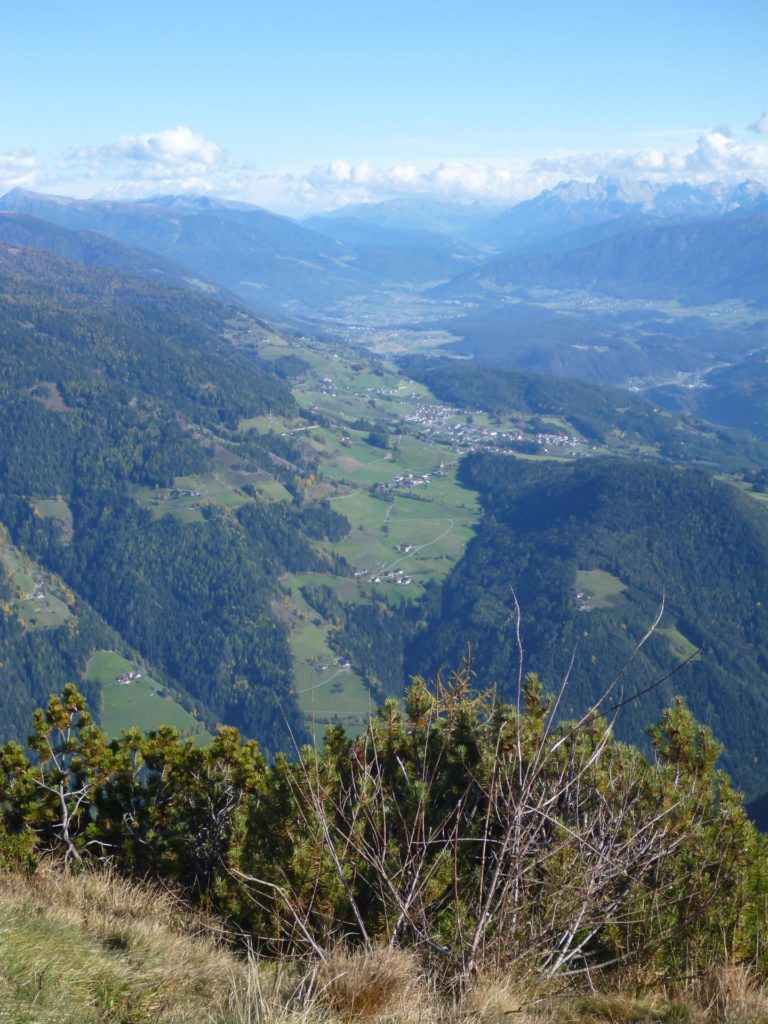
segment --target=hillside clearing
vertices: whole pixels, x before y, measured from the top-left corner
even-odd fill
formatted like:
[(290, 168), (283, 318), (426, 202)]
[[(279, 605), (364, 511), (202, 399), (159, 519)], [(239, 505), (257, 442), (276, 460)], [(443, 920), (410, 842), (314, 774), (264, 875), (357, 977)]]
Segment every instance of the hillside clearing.
[[(212, 738), (198, 720), (173, 699), (162, 685), (146, 673), (137, 663), (130, 661), (114, 651), (98, 651), (91, 656), (86, 667), (86, 678), (102, 684), (102, 726), (110, 737), (117, 737), (124, 729), (135, 728), (147, 732), (157, 729), (162, 725), (169, 725), (179, 730), (182, 734), (193, 736), (196, 743), (208, 743)], [(135, 674), (137, 678), (119, 682), (130, 674)]]

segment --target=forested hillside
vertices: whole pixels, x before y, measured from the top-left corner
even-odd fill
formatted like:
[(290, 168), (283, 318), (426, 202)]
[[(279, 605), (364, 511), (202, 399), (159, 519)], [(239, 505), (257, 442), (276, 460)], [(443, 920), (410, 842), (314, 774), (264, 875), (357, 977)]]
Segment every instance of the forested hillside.
[(26, 738), (29, 726), (29, 710), (45, 702), (51, 687), (60, 687), (73, 679), (79, 680), (93, 707), (100, 705), (100, 687), (83, 678), (83, 668), (94, 649), (122, 648), (122, 640), (86, 602), (76, 602), (75, 595), (47, 580), (48, 606), (52, 604), (50, 592), (54, 587), (57, 617), (51, 616), (49, 628), (29, 628), (38, 615), (24, 615), (22, 610), (14, 608), (16, 593), (6, 564), (10, 551), (6, 531), (0, 528), (3, 558), (0, 562), (0, 645), (2, 649), (3, 698), (2, 703), (3, 737)]
[[(731, 366), (715, 368), (703, 378), (695, 388), (677, 388), (669, 386), (652, 391), (653, 399), (669, 408), (698, 415), (717, 423), (740, 429), (764, 440), (768, 440), (768, 348), (763, 347), (744, 361)], [(757, 338), (762, 341), (761, 335), (757, 333)]]
[(435, 291), (438, 296), (481, 296), (484, 292), (540, 286), (546, 288), (586, 290), (615, 296), (672, 299), (692, 305), (739, 299), (756, 306), (764, 306), (768, 300), (766, 250), (768, 217), (763, 211), (736, 216), (712, 218), (689, 222), (634, 227), (606, 239), (561, 253), (511, 252), (490, 260)]
[[(269, 754), (303, 736), (306, 722), (343, 722), (349, 730), (363, 728), (373, 705), (387, 694), (399, 695), (410, 670), (431, 673), (473, 643), (481, 670), (504, 687), (516, 670), (509, 621), (511, 585), (520, 595), (526, 649), (550, 686), (562, 677), (575, 638), (587, 628), (565, 712), (590, 701), (650, 622), (664, 589), (668, 616), (621, 683), (639, 690), (705, 642), (712, 650), (687, 666), (695, 711), (727, 741), (729, 769), (751, 793), (761, 791), (764, 760), (754, 723), (766, 720), (760, 572), (765, 573), (763, 509), (704, 475), (652, 468), (650, 462), (689, 467), (758, 490), (768, 469), (768, 448), (757, 440), (670, 413), (623, 391), (529, 373), (491, 370), (458, 361), (404, 360), (398, 372), (338, 343), (270, 339), (248, 314), (194, 291), (167, 287), (105, 267), (69, 262), (43, 251), (0, 246), (2, 369), (0, 520), (8, 529), (0, 551), (5, 580), (4, 622), (13, 710), (8, 733), (21, 737), (30, 707), (57, 681), (78, 680), (96, 706), (108, 697), (112, 734), (137, 721), (102, 684), (129, 669), (145, 673), (147, 699), (174, 698), (178, 725), (198, 732), (224, 721), (259, 739)], [(637, 739), (674, 685), (621, 712), (620, 735)], [(50, 679), (38, 679), (44, 659), (50, 660)], [(619, 509), (614, 532), (609, 514), (614, 497)], [(482, 450), (508, 453), (486, 463)], [(478, 522), (476, 493), (483, 495), (483, 518)], [(609, 453), (625, 457), (621, 465), (603, 461)], [(661, 554), (640, 558), (644, 543)]]
[[(251, 353), (233, 346), (222, 336), (234, 330), (248, 331), (240, 313), (205, 297), (149, 283), (111, 269), (87, 268), (38, 251), (0, 246), (0, 435), (0, 516), (14, 544), (75, 592), (67, 621), (21, 626), (18, 601), (4, 604), (3, 627), (9, 639), (14, 678), (37, 676), (51, 651), (51, 678), (83, 678), (87, 656), (97, 647), (138, 651), (210, 721), (227, 720), (264, 739), (268, 748), (286, 738), (287, 723), (301, 736), (302, 725), (291, 692), (290, 658), (284, 631), (271, 616), (270, 603), (278, 574), (286, 569), (312, 569), (322, 563), (305, 538), (303, 509), (254, 497), (235, 509), (178, 510), (174, 515), (154, 515), (148, 495), (192, 474), (223, 472), (233, 463), (256, 472), (269, 465), (291, 485), (302, 458), (288, 441), (275, 436), (253, 437), (236, 452), (226, 439), (242, 416), (296, 408), (287, 386)], [(22, 737), (23, 722), (48, 681), (13, 688), (11, 732)], [(323, 516), (306, 518), (309, 533), (323, 529)]]
[[(514, 600), (519, 600), (525, 664), (556, 688), (574, 662), (560, 712), (569, 717), (590, 704), (615, 680), (610, 705), (619, 704), (641, 692), (700, 649), (680, 674), (621, 708), (616, 725), (618, 736), (641, 742), (644, 728), (674, 693), (683, 693), (697, 716), (707, 721), (725, 744), (724, 762), (738, 784), (754, 795), (763, 790), (768, 767), (763, 728), (768, 715), (768, 513), (756, 502), (698, 472), (623, 461), (591, 460), (574, 465), (525, 463), (508, 457), (474, 455), (465, 460), (462, 471), (468, 484), (480, 490), (485, 514), (482, 525), (427, 614), (427, 626), (410, 651), (410, 670), (430, 673), (460, 656), (469, 643), (477, 675), (510, 695), (517, 679), (518, 661)], [(639, 653), (632, 653), (654, 619), (663, 597), (665, 610), (659, 628)]]
[(195, 279), (189, 269), (175, 264), (155, 253), (123, 245), (101, 234), (85, 230), (70, 230), (40, 218), (17, 212), (0, 212), (0, 241), (8, 245), (43, 250), (61, 258), (88, 266), (109, 267), (159, 283), (185, 289), (213, 293), (221, 290), (206, 282)]

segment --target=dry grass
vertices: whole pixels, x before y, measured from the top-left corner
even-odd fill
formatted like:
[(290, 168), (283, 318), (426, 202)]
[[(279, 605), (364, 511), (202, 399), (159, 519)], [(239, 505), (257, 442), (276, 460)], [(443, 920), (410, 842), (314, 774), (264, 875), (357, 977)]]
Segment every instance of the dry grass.
[(353, 952), (340, 948), (317, 968), (315, 987), (319, 1000), (344, 1021), (382, 1021), (386, 1020), (399, 1021), (426, 1019), (426, 1009), (429, 1005), (427, 985), (420, 975), (419, 965), (414, 955), (410, 952), (383, 947), (363, 952)]
[(485, 1024), (546, 1024), (552, 1020), (551, 1008), (541, 993), (537, 993), (535, 987), (503, 973), (486, 973), (478, 977), (465, 993), (461, 1001), (461, 1009), (464, 1016), (475, 1021), (481, 1021)]
[(0, 875), (0, 1021), (16, 1024), (91, 1024), (205, 1024), (251, 1024), (292, 1020), (283, 1010), (285, 982), (274, 970), (261, 970), (227, 948), (212, 929), (212, 923), (187, 912), (169, 892), (128, 882), (108, 872), (65, 873), (43, 869), (31, 878), (18, 875)]
[(32, 877), (0, 873), (0, 1024), (357, 1024), (668, 1024), (768, 1024), (768, 998), (751, 972), (739, 966), (716, 969), (681, 1001), (635, 998), (620, 994), (547, 992), (505, 974), (483, 975), (457, 1001), (440, 995), (413, 953), (383, 948), (360, 952), (338, 949), (323, 963), (285, 964), (259, 963), (236, 954), (220, 924), (190, 912), (168, 891), (126, 881), (108, 872), (65, 873), (43, 868)]
[(727, 1024), (768, 1024), (768, 995), (760, 985), (754, 974), (742, 965), (730, 965), (716, 968), (699, 985), (694, 993), (696, 1000), (710, 1019)]
[(691, 1008), (686, 1008), (681, 1014), (681, 1004), (671, 1003), (664, 999), (638, 999), (622, 993), (595, 993), (574, 998), (561, 1005), (557, 1016), (558, 1024), (698, 1024), (698, 1019), (691, 1015)]

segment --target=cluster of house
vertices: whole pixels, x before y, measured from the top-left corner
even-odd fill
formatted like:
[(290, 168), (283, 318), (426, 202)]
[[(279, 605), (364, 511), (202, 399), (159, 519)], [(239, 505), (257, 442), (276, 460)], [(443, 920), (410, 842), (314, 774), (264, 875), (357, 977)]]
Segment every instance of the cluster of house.
[[(543, 447), (546, 452), (551, 448), (576, 448), (581, 442), (577, 437), (558, 433), (548, 433), (526, 434), (518, 429), (501, 431), (475, 426), (471, 418), (482, 413), (478, 410), (467, 412), (452, 406), (420, 404), (414, 411), (404, 418), (406, 422), (416, 423), (421, 427), (425, 436), (440, 442), (450, 444), (453, 450), (466, 449), (500, 452), (510, 443), (528, 441)], [(450, 423), (450, 420), (458, 416), (465, 418), (468, 414), (469, 422)]]
[(580, 444), (579, 439), (573, 436), (558, 434), (540, 434), (536, 435), (534, 439), (537, 444), (544, 446), (544, 450), (548, 451), (549, 447), (558, 447), (573, 448)]
[[(422, 428), (423, 436), (431, 441), (450, 445), (453, 451), (472, 449), (498, 450), (499, 446), (511, 441), (520, 441), (526, 439), (520, 431), (500, 431), (477, 427), (471, 422), (450, 423), (449, 420), (459, 414), (459, 410), (448, 406), (424, 406), (418, 407), (406, 420), (410, 422), (418, 423)], [(479, 413), (473, 412), (470, 417)]]
[[(355, 572), (355, 577), (368, 578), (368, 582), (375, 584), (386, 583), (392, 583), (405, 586), (412, 584), (412, 578), (405, 573), (404, 570), (391, 570), (387, 571), (383, 570), (376, 571), (376, 570), (363, 569)], [(408, 547), (412, 550), (412, 545)]]
[(199, 490), (173, 488), (170, 494), (171, 498), (197, 497), (201, 496), (201, 491)]
[(116, 685), (127, 685), (136, 681), (142, 677), (141, 671), (137, 670), (130, 670), (118, 676), (115, 681)]
[(420, 393), (413, 391), (403, 395), (403, 392), (408, 385), (404, 385), (397, 388), (373, 387), (366, 388), (364, 392), (356, 394), (357, 398), (390, 398), (395, 397), (405, 400), (411, 400), (420, 398)]
[[(324, 672), (334, 666), (332, 666), (324, 662), (322, 658), (318, 657), (314, 659), (309, 659), (310, 664), (312, 664), (317, 671)], [(334, 659), (334, 665), (340, 668), (347, 669), (351, 668), (351, 662), (340, 656)]]
[[(411, 473), (394, 477), (392, 483), (395, 487), (400, 488), (408, 489), (419, 486), (428, 485), (430, 481), (430, 474), (427, 473), (418, 475)], [(442, 471), (438, 471), (443, 475)]]
[(445, 426), (450, 418), (460, 415), (460, 411), (456, 408), (445, 405), (435, 404), (421, 404), (416, 407), (414, 411), (404, 418), (406, 422), (416, 423), (426, 428), (432, 428)]
[(582, 443), (578, 437), (556, 433), (547, 433), (527, 434), (517, 429), (503, 431), (481, 428), (465, 423), (449, 424), (444, 422), (440, 424), (432, 422), (425, 427), (425, 434), (431, 434), (434, 440), (450, 444), (453, 451), (464, 450), (482, 450), (494, 453), (505, 452), (509, 444), (526, 441), (534, 443), (542, 447), (546, 454), (551, 448), (572, 449), (579, 447)]
[(46, 598), (44, 587), (44, 580), (40, 577), (35, 576), (33, 579), (34, 588), (31, 593), (24, 595), (24, 599), (29, 600), (33, 600), (40, 603), (45, 602)]
[(427, 486), (432, 478), (442, 478), (447, 476), (442, 464), (439, 468), (429, 473), (418, 474), (410, 473), (396, 476), (390, 481), (382, 481), (373, 485), (371, 489), (373, 493), (384, 494), (390, 494), (392, 490), (402, 489), (409, 490), (421, 486)]

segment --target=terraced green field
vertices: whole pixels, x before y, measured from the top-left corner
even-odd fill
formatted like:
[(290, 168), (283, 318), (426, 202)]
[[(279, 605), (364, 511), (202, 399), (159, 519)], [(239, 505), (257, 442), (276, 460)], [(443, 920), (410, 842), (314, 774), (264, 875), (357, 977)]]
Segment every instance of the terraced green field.
[[(205, 744), (213, 738), (203, 727), (198, 720), (172, 699), (165, 688), (137, 665), (113, 651), (97, 651), (90, 657), (86, 669), (86, 675), (89, 680), (102, 684), (102, 726), (110, 737), (117, 737), (125, 729), (134, 727), (146, 733), (163, 725), (169, 725), (194, 738), (196, 743)], [(122, 684), (117, 683), (118, 677), (131, 671), (141, 671), (141, 677), (128, 683)]]
[(20, 619), (30, 628), (54, 628), (64, 624), (72, 617), (75, 597), (62, 581), (55, 575), (44, 570), (12, 545), (5, 529), (0, 526), (0, 563), (10, 583), (13, 595), (13, 606)]
[(320, 736), (327, 724), (339, 722), (353, 734), (363, 729), (374, 704), (360, 674), (332, 651), (328, 643), (328, 635), (331, 628), (306, 601), (300, 591), (301, 586), (325, 584), (333, 588), (340, 600), (364, 600), (356, 580), (316, 574), (292, 574), (281, 581), (287, 592), (283, 605), (279, 610), (280, 617), (289, 624), (295, 688), (299, 705), (306, 716), (309, 727)]

